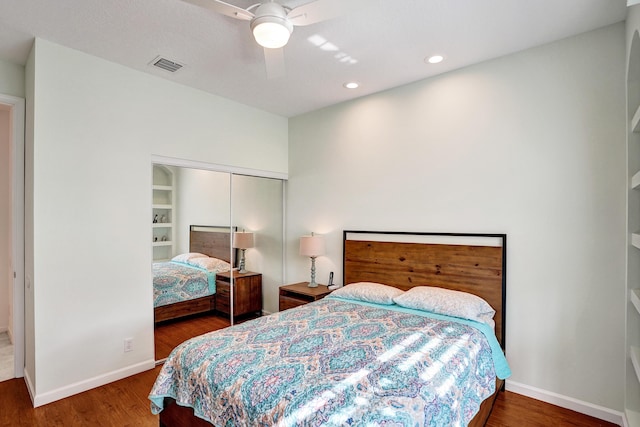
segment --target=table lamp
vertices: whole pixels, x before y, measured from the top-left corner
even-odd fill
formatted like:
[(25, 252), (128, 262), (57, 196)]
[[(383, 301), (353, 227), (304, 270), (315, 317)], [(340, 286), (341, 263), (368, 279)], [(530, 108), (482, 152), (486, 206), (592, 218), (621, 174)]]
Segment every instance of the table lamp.
[(246, 249), (254, 247), (254, 234), (250, 232), (245, 232), (244, 230), (241, 232), (234, 232), (233, 239), (233, 247), (236, 248), (241, 249), (241, 254), (239, 268), (239, 273), (246, 273), (247, 271), (245, 268), (245, 251)]
[(315, 280), (315, 258), (324, 254), (325, 250), (325, 244), (323, 236), (314, 235), (312, 232), (310, 236), (302, 236), (300, 239), (300, 246), (299, 251), (300, 255), (311, 257), (311, 280), (307, 287), (317, 287), (318, 285)]

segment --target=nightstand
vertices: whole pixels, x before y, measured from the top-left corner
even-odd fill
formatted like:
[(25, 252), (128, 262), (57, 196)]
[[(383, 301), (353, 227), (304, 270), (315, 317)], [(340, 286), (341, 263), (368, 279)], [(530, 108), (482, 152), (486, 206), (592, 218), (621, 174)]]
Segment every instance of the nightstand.
[(279, 311), (281, 311), (322, 299), (323, 298), (331, 293), (327, 286), (323, 285), (313, 288), (308, 287), (308, 281), (294, 284), (282, 286), (279, 289)]
[[(255, 314), (259, 316), (262, 314), (262, 274), (253, 272), (240, 273), (236, 270), (233, 271), (234, 285), (234, 317), (237, 317), (248, 314)], [(231, 272), (223, 272), (221, 273), (216, 273), (216, 300), (215, 307), (217, 311), (230, 315), (230, 284)]]

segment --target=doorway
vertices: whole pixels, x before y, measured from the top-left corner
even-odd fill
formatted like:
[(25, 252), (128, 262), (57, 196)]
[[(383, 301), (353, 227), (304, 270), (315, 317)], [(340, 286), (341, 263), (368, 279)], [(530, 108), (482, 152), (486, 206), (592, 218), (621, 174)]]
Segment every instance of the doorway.
[(0, 380), (22, 377), (24, 373), (24, 263), (24, 133), (25, 99), (0, 94), (0, 168), (0, 230), (0, 301), (6, 301), (0, 308)]

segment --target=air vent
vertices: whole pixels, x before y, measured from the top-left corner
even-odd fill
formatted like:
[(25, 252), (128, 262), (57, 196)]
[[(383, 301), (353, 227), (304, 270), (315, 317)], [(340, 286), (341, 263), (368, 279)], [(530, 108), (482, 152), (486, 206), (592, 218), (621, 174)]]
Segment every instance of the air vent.
[(173, 73), (181, 69), (183, 65), (177, 62), (169, 60), (165, 58), (161, 57), (156, 57), (150, 64), (154, 66)]

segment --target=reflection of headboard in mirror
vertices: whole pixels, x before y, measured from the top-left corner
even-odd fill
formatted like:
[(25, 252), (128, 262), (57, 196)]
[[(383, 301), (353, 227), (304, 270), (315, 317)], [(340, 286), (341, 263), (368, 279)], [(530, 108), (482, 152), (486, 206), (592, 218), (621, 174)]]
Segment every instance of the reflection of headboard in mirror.
[[(229, 262), (236, 267), (237, 253), (237, 249), (233, 250), (233, 255), (231, 251), (231, 230), (235, 231), (236, 227), (231, 228), (222, 226), (210, 226), (190, 225), (190, 252), (197, 252)], [(233, 256), (233, 262), (229, 261), (231, 256)]]

